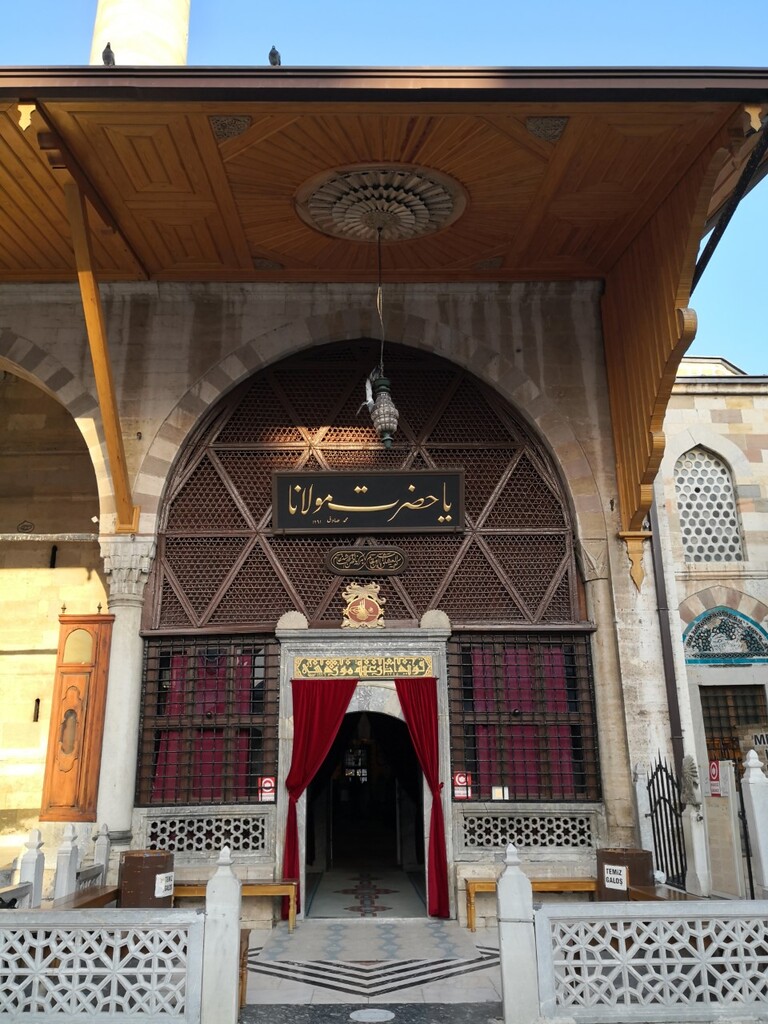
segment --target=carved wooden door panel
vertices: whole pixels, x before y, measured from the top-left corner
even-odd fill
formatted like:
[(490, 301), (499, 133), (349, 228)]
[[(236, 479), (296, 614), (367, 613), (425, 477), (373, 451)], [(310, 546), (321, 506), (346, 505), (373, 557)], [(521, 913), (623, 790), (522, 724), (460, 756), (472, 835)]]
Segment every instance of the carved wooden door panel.
[(88, 616), (60, 615), (60, 631), (56, 673), (52, 699), (49, 740), (40, 819), (54, 821), (95, 821), (106, 692), (106, 685), (112, 627), (114, 616), (101, 614)]

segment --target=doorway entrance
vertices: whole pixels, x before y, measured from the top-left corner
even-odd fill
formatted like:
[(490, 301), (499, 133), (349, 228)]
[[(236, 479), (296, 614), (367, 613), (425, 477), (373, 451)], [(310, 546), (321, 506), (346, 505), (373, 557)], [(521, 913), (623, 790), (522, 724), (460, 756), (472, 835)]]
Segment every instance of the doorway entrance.
[(332, 747), (308, 789), (306, 842), (307, 916), (422, 916), (426, 915), (423, 810), (423, 777), (405, 722), (385, 714), (363, 711), (346, 714)]

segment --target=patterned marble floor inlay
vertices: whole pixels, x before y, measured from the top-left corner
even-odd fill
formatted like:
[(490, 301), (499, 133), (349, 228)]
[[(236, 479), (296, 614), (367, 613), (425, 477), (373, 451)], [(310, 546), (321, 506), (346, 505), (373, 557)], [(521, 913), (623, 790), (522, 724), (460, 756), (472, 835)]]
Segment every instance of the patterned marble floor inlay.
[(265, 942), (256, 942), (263, 933), (252, 931), (252, 946), (262, 944), (261, 959), (273, 961), (332, 961), (367, 962), (422, 959), (470, 959), (478, 953), (471, 933), (454, 921), (431, 919), (387, 919), (377, 920), (356, 918), (347, 920), (311, 919), (299, 921), (294, 933), (289, 932), (284, 922), (267, 932)]
[(376, 883), (379, 879), (366, 872), (360, 872), (356, 877), (354, 887), (333, 890), (343, 896), (352, 895), (357, 899), (355, 905), (344, 907), (347, 911), (358, 914), (362, 917), (375, 917), (393, 908), (377, 902), (380, 896), (394, 895), (398, 890), (379, 887)]
[(396, 868), (383, 867), (373, 871), (354, 868), (334, 868), (319, 875), (307, 877), (307, 918), (317, 918), (424, 918), (426, 914), (423, 895), (409, 874)]
[(355, 963), (332, 961), (299, 962), (281, 961), (265, 961), (258, 958), (261, 950), (253, 949), (248, 954), (248, 968), (250, 972), (283, 980), (302, 982), (324, 990), (346, 993), (358, 997), (380, 996), (499, 966), (498, 949), (480, 947), (475, 957), (465, 960), (413, 960), (371, 963)]
[(427, 919), (356, 919), (300, 921), (292, 935), (283, 923), (266, 934), (252, 931), (248, 962), (249, 979), (247, 1003), (276, 1004), (291, 1002), (343, 1002), (353, 998), (361, 1003), (398, 993), (395, 1001), (410, 1002), (431, 1001), (436, 1003), (472, 999), (477, 1002), (491, 1002), (499, 1000), (499, 950), (485, 943), (477, 945), (472, 936), (455, 921)]

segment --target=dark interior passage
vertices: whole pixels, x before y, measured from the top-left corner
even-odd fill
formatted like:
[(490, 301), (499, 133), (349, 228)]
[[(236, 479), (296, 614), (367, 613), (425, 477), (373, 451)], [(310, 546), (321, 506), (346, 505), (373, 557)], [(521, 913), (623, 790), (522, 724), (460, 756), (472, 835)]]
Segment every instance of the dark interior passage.
[(307, 830), (307, 869), (316, 872), (341, 867), (369, 868), (374, 865), (401, 868), (409, 872), (423, 870), (424, 858), (422, 805), (422, 775), (405, 723), (384, 714), (359, 712), (346, 715), (332, 748), (309, 788)]

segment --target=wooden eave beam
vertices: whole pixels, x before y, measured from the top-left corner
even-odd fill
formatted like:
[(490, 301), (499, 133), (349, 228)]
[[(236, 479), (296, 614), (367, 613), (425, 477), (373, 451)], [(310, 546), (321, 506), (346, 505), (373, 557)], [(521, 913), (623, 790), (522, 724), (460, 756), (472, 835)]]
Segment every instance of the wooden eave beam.
[(680, 361), (696, 334), (696, 313), (688, 307), (697, 250), (717, 176), (729, 155), (730, 146), (736, 136), (743, 140), (742, 112), (736, 111), (714, 136), (607, 275), (602, 305), (604, 341), (622, 529), (619, 535), (626, 541), (632, 579), (639, 589), (643, 578), (642, 559), (644, 542), (649, 536), (647, 519), (653, 497), (653, 483), (664, 453), (663, 421)]
[(114, 67), (45, 68), (37, 67), (0, 69), (0, 97), (87, 100), (92, 99), (159, 101), (200, 100), (297, 100), (303, 103), (346, 99), (368, 103), (384, 97), (390, 102), (420, 103), (447, 98), (453, 102), (490, 101), (554, 102), (573, 101), (683, 101), (764, 102), (768, 96), (768, 75), (765, 68), (589, 68), (429, 67), (324, 68), (320, 67), (184, 67), (158, 68)]
[(98, 284), (94, 270), (91, 245), (85, 212), (84, 199), (77, 183), (71, 180), (65, 182), (63, 187), (71, 230), (77, 273), (103, 426), (108, 460), (113, 486), (117, 520), (116, 531), (120, 533), (134, 533), (138, 531), (140, 509), (133, 505), (109, 355), (105, 324)]
[(46, 129), (37, 133), (38, 148), (46, 155), (49, 164), (54, 171), (66, 171), (99, 217), (108, 228), (120, 237), (121, 242), (141, 277), (145, 279), (149, 279), (149, 273), (123, 232), (115, 216), (57, 130), (47, 108), (38, 101), (34, 101), (35, 115), (44, 125)]

